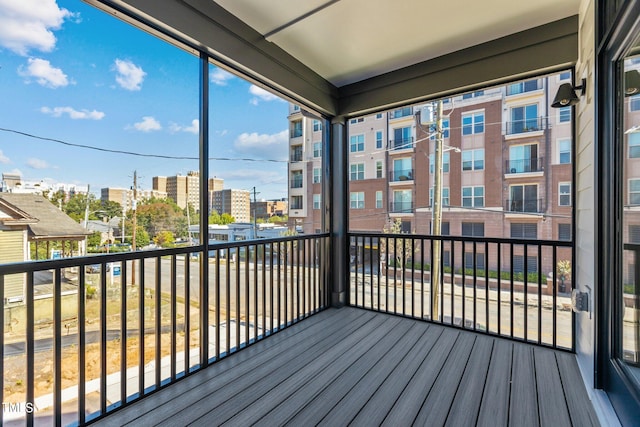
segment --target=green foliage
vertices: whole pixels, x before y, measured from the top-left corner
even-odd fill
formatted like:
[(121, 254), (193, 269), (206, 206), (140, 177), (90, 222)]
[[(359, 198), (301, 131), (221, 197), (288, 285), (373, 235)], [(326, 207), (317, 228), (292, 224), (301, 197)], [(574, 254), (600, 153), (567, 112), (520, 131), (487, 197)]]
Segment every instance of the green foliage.
[(213, 210), (210, 215), (208, 223), (211, 224), (225, 225), (230, 224), (235, 222), (235, 218), (234, 217), (227, 213), (219, 214), (217, 211)]
[(156, 235), (153, 239), (154, 243), (159, 246), (164, 247), (168, 247), (172, 246), (175, 242), (175, 238), (172, 232), (168, 231), (165, 230), (158, 233)]
[(98, 246), (102, 243), (101, 240), (101, 233), (99, 232), (95, 232), (88, 236), (87, 242), (87, 246), (90, 247), (94, 247)]

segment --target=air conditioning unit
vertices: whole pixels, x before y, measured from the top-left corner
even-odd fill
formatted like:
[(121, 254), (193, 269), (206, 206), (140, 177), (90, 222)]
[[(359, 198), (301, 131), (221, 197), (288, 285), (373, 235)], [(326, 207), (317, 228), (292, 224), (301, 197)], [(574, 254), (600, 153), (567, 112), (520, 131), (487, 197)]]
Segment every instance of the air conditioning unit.
[(435, 123), (437, 119), (437, 114), (435, 106), (431, 104), (426, 105), (422, 106), (420, 114), (420, 121), (421, 125), (430, 125)]

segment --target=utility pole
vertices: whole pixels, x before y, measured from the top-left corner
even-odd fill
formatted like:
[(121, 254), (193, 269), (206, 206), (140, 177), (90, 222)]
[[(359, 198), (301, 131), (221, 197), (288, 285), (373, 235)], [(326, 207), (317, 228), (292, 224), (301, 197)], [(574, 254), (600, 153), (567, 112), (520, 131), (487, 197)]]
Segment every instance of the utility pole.
[[(437, 112), (436, 131), (435, 148), (434, 183), (432, 217), (432, 236), (441, 236), (442, 212), (442, 189), (443, 167), (443, 104), (440, 99), (437, 103)], [(439, 320), (439, 291), (441, 271), (440, 270), (442, 241), (436, 240), (434, 245), (433, 254), (433, 262), (431, 268), (431, 280), (433, 292), (432, 299), (432, 313), (431, 320)]]

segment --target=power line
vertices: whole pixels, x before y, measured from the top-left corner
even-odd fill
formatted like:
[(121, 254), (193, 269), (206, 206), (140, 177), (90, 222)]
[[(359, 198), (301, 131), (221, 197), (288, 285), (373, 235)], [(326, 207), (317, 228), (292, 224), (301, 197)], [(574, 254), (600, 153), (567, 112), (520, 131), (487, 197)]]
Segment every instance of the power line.
[[(72, 147), (86, 149), (103, 152), (150, 158), (156, 158), (176, 160), (199, 160), (199, 157), (181, 156), (173, 156), (157, 154), (141, 153), (129, 151), (109, 149), (105, 148), (92, 146), (84, 144), (78, 144), (58, 139), (39, 136), (16, 130), (4, 128), (0, 128), (0, 131), (16, 134), (27, 137), (40, 140), (53, 142)], [(218, 161), (238, 161), (261, 162), (284, 163), (288, 163), (287, 160), (266, 159), (246, 158), (214, 157), (210, 157), (209, 160)]]

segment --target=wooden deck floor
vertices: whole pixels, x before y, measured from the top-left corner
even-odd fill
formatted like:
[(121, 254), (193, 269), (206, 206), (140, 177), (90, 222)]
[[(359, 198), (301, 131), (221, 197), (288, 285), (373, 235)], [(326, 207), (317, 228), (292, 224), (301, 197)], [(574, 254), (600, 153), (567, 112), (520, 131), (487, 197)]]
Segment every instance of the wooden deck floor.
[(574, 355), (413, 320), (351, 308), (326, 310), (274, 335), (99, 421), (97, 425), (160, 425), (164, 426), (261, 425), (268, 426), (283, 425), (372, 426), (376, 425), (527, 426), (531, 425), (576, 426), (599, 425), (579, 374)]

